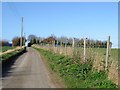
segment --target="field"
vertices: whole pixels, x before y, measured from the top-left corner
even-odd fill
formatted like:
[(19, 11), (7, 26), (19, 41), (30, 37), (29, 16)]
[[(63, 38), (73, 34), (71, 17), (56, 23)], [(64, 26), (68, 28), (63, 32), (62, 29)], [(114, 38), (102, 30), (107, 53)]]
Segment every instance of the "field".
[(14, 49), (16, 47), (4, 46), (0, 49), (0, 52), (4, 52), (10, 49)]

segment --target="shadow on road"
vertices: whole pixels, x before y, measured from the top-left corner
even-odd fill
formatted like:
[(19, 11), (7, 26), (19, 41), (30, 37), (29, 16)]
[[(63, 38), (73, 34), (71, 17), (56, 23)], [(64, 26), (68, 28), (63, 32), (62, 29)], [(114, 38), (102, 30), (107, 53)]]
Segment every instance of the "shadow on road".
[(9, 75), (9, 73), (13, 73), (9, 71), (12, 69), (15, 69), (11, 66), (14, 65), (15, 61), (23, 54), (27, 52), (28, 51), (24, 50), (23, 51), (13, 56), (6, 60), (4, 61), (6, 62), (2, 62), (2, 66), (0, 63), (0, 67), (2, 68), (2, 78), (3, 78)]

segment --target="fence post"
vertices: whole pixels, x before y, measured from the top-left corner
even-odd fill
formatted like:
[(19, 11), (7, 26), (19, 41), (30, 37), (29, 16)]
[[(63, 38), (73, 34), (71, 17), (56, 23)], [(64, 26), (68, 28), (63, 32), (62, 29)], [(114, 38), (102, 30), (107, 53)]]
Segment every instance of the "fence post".
[(107, 44), (106, 55), (105, 66), (105, 70), (109, 69), (108, 68), (108, 62), (109, 56), (110, 44), (110, 36), (108, 36)]
[(67, 47), (68, 39), (66, 39), (65, 44), (65, 55), (67, 55)]
[(74, 46), (75, 40), (74, 42), (75, 38), (73, 38), (72, 48), (73, 56), (74, 54)]
[(61, 37), (60, 44), (60, 54), (62, 54), (61, 50), (62, 48), (62, 39)]
[(73, 42), (72, 46), (74, 49), (74, 39), (76, 38), (73, 38)]
[(86, 38), (84, 38), (84, 62), (86, 59)]
[(67, 55), (67, 51), (66, 42), (65, 43), (65, 55)]
[(57, 47), (56, 45), (57, 49), (57, 53), (59, 53), (59, 52), (58, 48), (59, 50), (58, 45), (58, 39), (57, 42)]
[(55, 45), (55, 41), (54, 39), (53, 46), (53, 50), (55, 54), (56, 52), (56, 51), (55, 48), (56, 50)]

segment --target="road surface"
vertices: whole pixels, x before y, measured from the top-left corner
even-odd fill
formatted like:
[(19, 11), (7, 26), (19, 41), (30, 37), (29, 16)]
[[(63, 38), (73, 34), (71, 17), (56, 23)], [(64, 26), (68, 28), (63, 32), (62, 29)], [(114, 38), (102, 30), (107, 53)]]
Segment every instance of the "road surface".
[(4, 77), (2, 79), (2, 88), (56, 88), (56, 84), (55, 86), (53, 82), (52, 83), (51, 76), (50, 77), (49, 72), (47, 68), (46, 67), (46, 66), (41, 58), (40, 54), (38, 53), (40, 52), (38, 52), (32, 48), (28, 48), (26, 53), (25, 53), (18, 58), (17, 59), (14, 64), (15, 65), (12, 65), (11, 69), (6, 73), (4, 73), (8, 75), (4, 75)]

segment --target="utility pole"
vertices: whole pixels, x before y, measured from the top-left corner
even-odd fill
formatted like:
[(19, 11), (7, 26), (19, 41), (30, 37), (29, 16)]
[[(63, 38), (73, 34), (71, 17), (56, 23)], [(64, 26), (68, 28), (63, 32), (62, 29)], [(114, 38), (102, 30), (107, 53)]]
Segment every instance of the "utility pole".
[(25, 36), (25, 32), (24, 34), (24, 47), (25, 45), (26, 39)]
[(22, 41), (23, 29), (23, 16), (22, 18), (21, 29), (21, 36), (20, 45), (22, 49)]

